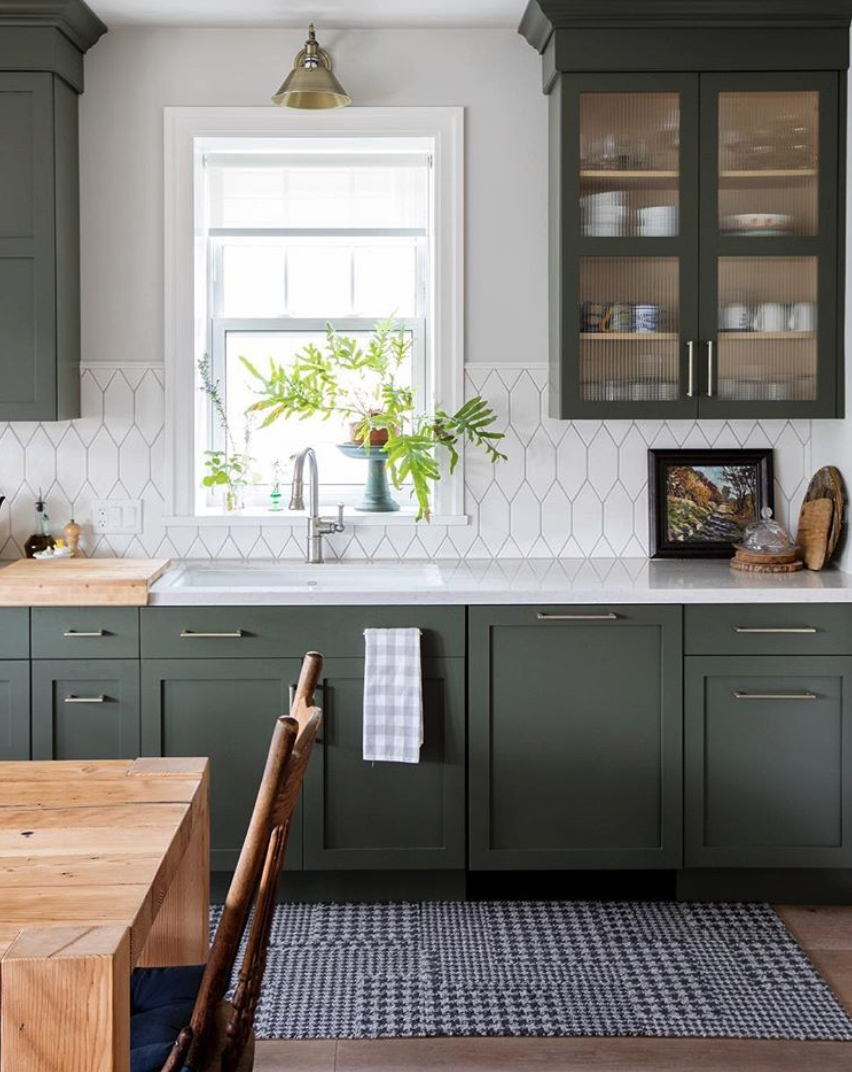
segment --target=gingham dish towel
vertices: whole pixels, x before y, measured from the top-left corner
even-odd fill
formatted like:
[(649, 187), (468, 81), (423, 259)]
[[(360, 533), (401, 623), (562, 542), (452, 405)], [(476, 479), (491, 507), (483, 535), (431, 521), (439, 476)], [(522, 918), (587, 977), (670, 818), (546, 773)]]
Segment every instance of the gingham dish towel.
[(366, 629), (364, 633), (366, 653), (363, 723), (363, 758), (367, 761), (418, 763), (423, 739), (423, 715), (420, 631), (417, 627), (391, 629)]

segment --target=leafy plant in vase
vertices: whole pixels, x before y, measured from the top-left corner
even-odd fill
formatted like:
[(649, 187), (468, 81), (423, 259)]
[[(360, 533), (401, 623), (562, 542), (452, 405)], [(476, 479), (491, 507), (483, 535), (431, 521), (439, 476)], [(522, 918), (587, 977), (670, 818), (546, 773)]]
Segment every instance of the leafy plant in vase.
[(244, 489), (257, 481), (253, 470), (254, 460), (249, 453), (252, 433), (252, 421), (247, 419), (244, 426), (242, 450), (238, 450), (219, 391), (219, 383), (213, 377), (208, 355), (205, 354), (197, 363), (202, 383), (201, 388), (210, 400), (226, 442), (226, 448), (219, 450), (208, 450), (204, 452), (207, 475), (202, 478), (202, 487), (224, 489), (224, 503), (226, 512), (236, 512), (243, 508)]
[(339, 445), (342, 452), (369, 460), (371, 472), (362, 508), (382, 511), (400, 508), (388, 494), (386, 473), (398, 491), (409, 480), (418, 509), (417, 520), (431, 518), (431, 493), (441, 474), (437, 453), (441, 449), (448, 455), (450, 473), (454, 472), (464, 443), (484, 451), (493, 463), (506, 459), (497, 446), (504, 434), (491, 428), (497, 419), (489, 404), (479, 396), (469, 400), (452, 415), (437, 407), (432, 413), (416, 413), (414, 390), (403, 378), (402, 370), (410, 355), (411, 341), (391, 317), (378, 323), (365, 348), (328, 324), (324, 348), (309, 344), (285, 365), (270, 359), (268, 374), (263, 374), (244, 357), (239, 358), (257, 384), (258, 399), (247, 412), (266, 414), (260, 427), (267, 427), (280, 418), (337, 417), (350, 425), (350, 443)]

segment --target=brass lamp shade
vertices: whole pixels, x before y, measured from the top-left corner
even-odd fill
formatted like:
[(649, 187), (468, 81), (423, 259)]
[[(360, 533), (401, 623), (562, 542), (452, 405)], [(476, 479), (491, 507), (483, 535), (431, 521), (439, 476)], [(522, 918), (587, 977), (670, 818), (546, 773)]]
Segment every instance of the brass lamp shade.
[(332, 72), (332, 61), (330, 55), (318, 45), (312, 24), (305, 47), (295, 56), (293, 68), (272, 100), (278, 106), (312, 110), (345, 107), (351, 103), (351, 99)]

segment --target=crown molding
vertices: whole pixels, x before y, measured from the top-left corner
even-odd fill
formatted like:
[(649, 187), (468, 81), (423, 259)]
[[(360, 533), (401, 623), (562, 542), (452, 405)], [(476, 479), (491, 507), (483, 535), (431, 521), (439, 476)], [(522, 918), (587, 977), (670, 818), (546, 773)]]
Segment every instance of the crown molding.
[(51, 28), (59, 30), (81, 53), (85, 53), (106, 33), (108, 28), (83, 0), (0, 0), (0, 30), (8, 27)]
[(852, 20), (852, 0), (638, 0), (530, 0), (517, 30), (538, 52), (543, 52), (555, 30), (591, 28), (679, 27), (683, 28), (753, 26), (780, 28), (818, 27), (824, 29), (849, 27)]

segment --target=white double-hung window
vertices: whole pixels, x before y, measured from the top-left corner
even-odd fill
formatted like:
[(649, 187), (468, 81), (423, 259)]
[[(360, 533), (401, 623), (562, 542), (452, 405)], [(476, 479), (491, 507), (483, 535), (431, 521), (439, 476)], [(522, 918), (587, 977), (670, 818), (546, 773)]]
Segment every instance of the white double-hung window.
[[(351, 109), (335, 117), (289, 116), (272, 109), (168, 109), (166, 119), (166, 344), (173, 515), (216, 517), (224, 511), (221, 488), (203, 486), (207, 451), (241, 450), (248, 430), (253, 479), (243, 495), (246, 514), (266, 514), (275, 476), (286, 486), (295, 454), (309, 444), (317, 451), (324, 501), (357, 505), (364, 485), (366, 464), (337, 450), (350, 432), (337, 418), (281, 419), (265, 428), (248, 412), (259, 386), (246, 364), (265, 373), (271, 360), (284, 365), (310, 343), (323, 348), (328, 326), (365, 346), (377, 323), (392, 316), (410, 344), (402, 375), (414, 389), (418, 412), (461, 403), (461, 115), (456, 109)], [(436, 515), (461, 514), (459, 475), (440, 482), (435, 501)], [(215, 383), (231, 435), (224, 434), (222, 412), (202, 390), (201, 360)], [(181, 244), (180, 225), (188, 225), (193, 242)], [(405, 487), (396, 496), (413, 512)]]

